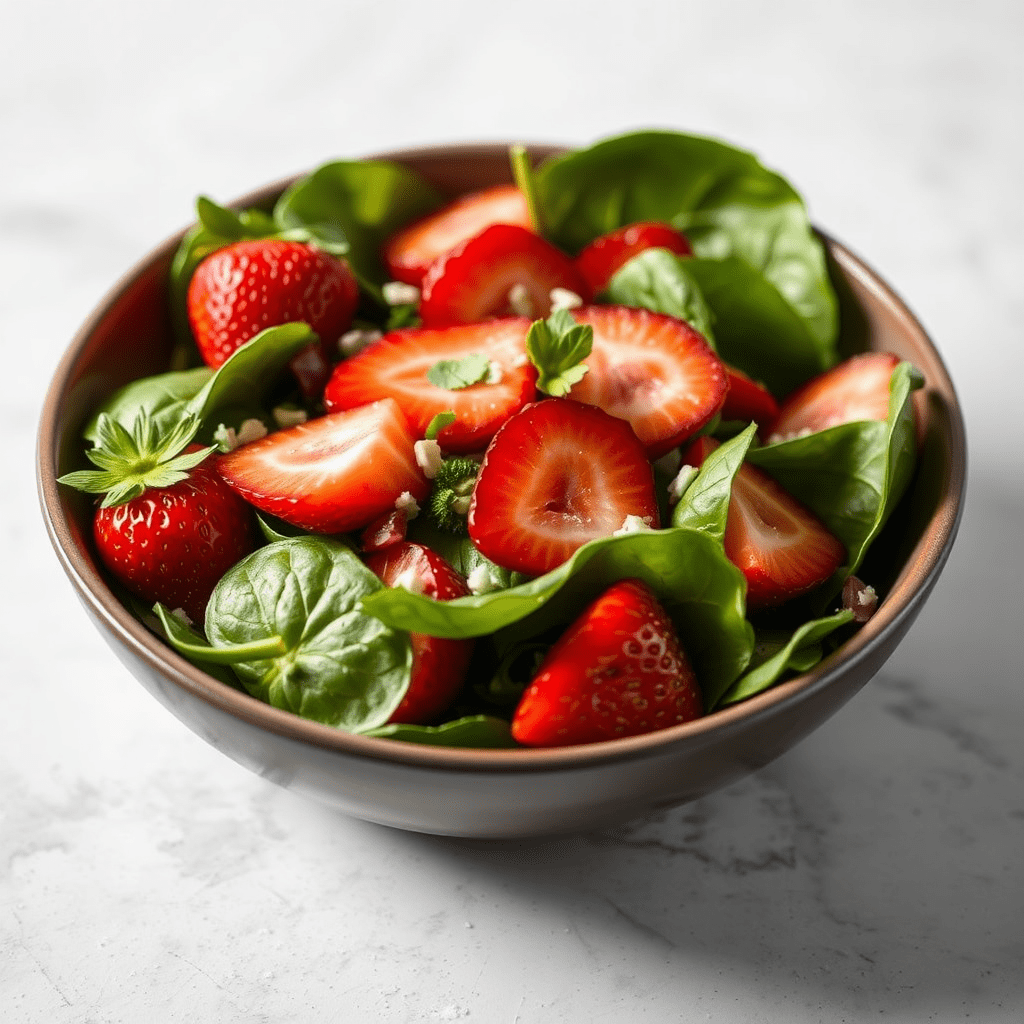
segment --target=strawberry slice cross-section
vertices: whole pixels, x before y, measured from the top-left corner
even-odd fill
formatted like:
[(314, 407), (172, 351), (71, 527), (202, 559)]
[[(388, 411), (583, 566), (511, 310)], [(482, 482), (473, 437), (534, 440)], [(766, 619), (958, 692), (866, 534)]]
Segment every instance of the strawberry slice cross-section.
[(595, 408), (567, 399), (552, 398), (528, 405), (498, 431), (487, 450), (475, 485), (467, 520), (470, 538), (481, 552), (502, 567), (536, 576), (559, 566), (587, 541), (612, 535), (626, 525), (628, 516), (654, 528), (659, 524), (652, 470), (641, 445), (628, 424)]
[[(398, 402), (416, 435), (422, 437), (434, 416), (445, 411), (455, 412), (455, 421), (440, 431), (436, 440), (448, 452), (465, 453), (482, 450), (498, 428), (507, 418), (534, 398), (537, 373), (526, 357), (525, 340), (531, 322), (523, 318), (508, 318), (481, 323), (436, 329), (414, 328), (392, 332), (336, 367), (323, 396), (329, 411), (348, 409), (389, 396)], [(451, 362), (482, 355), (490, 365), (479, 381), (454, 389), (433, 383), (427, 374), (440, 362)]]
[(386, 399), (351, 410), (330, 414), (268, 435), (223, 456), (217, 465), (222, 476), (231, 487), (254, 506), (289, 523), (311, 531), (330, 534), (361, 528), (393, 508), (406, 491), (417, 501), (424, 500), (431, 487), (417, 463), (414, 448), (416, 438), (395, 400)]
[(572, 390), (572, 398), (602, 408), (605, 412), (629, 422), (652, 460), (664, 454), (704, 427), (721, 408), (727, 393), (727, 378), (722, 362), (699, 333), (682, 320), (636, 308), (613, 305), (593, 305), (571, 311), (576, 322), (593, 327), (593, 348), (586, 360), (589, 371)]
[(638, 222), (621, 228), (599, 237), (584, 248), (576, 257), (576, 265), (587, 282), (595, 296), (603, 290), (617, 271), (636, 255), (651, 248), (661, 248), (683, 256), (691, 256), (693, 251), (687, 239), (668, 224), (661, 222)]

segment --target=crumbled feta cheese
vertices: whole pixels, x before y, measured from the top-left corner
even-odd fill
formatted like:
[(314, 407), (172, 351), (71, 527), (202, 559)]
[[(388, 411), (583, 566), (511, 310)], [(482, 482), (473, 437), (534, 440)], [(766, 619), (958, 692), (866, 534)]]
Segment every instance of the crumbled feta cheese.
[(631, 514), (626, 516), (621, 527), (613, 533), (613, 536), (620, 536), (633, 533), (652, 531), (652, 516), (641, 517)]
[(673, 505), (678, 503), (678, 502), (698, 474), (698, 470), (695, 466), (683, 465), (679, 470), (675, 477), (668, 486), (668, 493), (669, 503)]
[(561, 309), (569, 310), (583, 306), (583, 301), (580, 295), (568, 289), (559, 287), (555, 287), (550, 292), (549, 296), (551, 304), (551, 312)]
[(213, 434), (213, 439), (222, 452), (230, 452), (241, 446), (266, 436), (268, 432), (262, 421), (256, 418), (251, 418), (243, 421), (238, 430), (220, 423)]
[(525, 285), (520, 283), (513, 286), (508, 293), (508, 303), (513, 312), (517, 315), (532, 318), (534, 314), (534, 309), (532, 299), (528, 290)]
[(395, 580), (393, 586), (397, 588), (402, 588), (413, 594), (420, 594), (424, 592), (425, 588), (425, 583), (414, 567), (410, 567), (401, 573)]
[(361, 351), (373, 342), (379, 340), (383, 334), (377, 329), (353, 329), (343, 334), (338, 341), (339, 352), (345, 357), (350, 357)]
[(272, 408), (272, 415), (276, 425), (280, 428), (284, 428), (298, 425), (307, 422), (308, 416), (304, 409), (281, 406)]
[(184, 609), (179, 607), (173, 610), (171, 614), (185, 625), (189, 627), (193, 626), (193, 622)]
[(401, 495), (395, 500), (395, 509), (399, 511), (405, 511), (408, 520), (414, 519), (419, 514), (420, 508), (416, 500), (409, 491), (403, 491)]
[(481, 563), (471, 571), (467, 578), (467, 584), (471, 592), (476, 595), (489, 593), (497, 589), (498, 585), (489, 566)]
[(383, 297), (390, 306), (417, 304), (420, 300), (420, 290), (413, 285), (403, 282), (391, 281), (384, 284), (382, 288)]
[(415, 457), (418, 465), (428, 479), (434, 479), (442, 463), (442, 458), (440, 446), (436, 440), (425, 440), (417, 440), (414, 445)]

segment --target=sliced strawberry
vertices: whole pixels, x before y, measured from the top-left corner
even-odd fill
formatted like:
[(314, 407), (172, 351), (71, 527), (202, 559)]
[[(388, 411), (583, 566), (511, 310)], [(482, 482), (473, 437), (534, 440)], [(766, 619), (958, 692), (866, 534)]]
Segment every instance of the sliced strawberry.
[(441, 256), (493, 224), (510, 224), (529, 229), (531, 225), (526, 198), (515, 185), (500, 185), (463, 196), (439, 210), (405, 227), (390, 238), (383, 247), (383, 258), (393, 278), (419, 287), (430, 265)]
[(369, 524), (360, 535), (360, 547), (363, 552), (370, 553), (382, 551), (386, 548), (404, 541), (407, 535), (408, 519), (408, 512), (404, 509), (396, 509), (379, 517)]
[[(444, 639), (411, 632), (410, 637), (413, 653), (412, 671), (408, 689), (402, 701), (389, 719), (389, 723), (429, 724), (439, 716), (457, 695), (462, 686), (473, 649), (473, 640)], [(445, 600), (468, 595), (470, 591), (463, 577), (442, 557), (424, 546), (407, 541), (390, 546), (366, 559), (366, 565), (388, 586), (404, 586), (438, 600)]]
[(339, 533), (362, 527), (392, 508), (405, 491), (418, 501), (424, 500), (431, 487), (417, 464), (414, 451), (415, 437), (398, 405), (390, 398), (352, 410), (330, 414), (275, 433), (233, 450), (220, 460), (219, 471), (231, 487), (256, 507), (304, 529), (324, 533)]
[(492, 225), (455, 248), (432, 265), (423, 280), (420, 313), (424, 325), (433, 326), (475, 322), (493, 317), (524, 315), (532, 319), (547, 316), (551, 309), (550, 291), (555, 288), (564, 288), (586, 298), (590, 291), (570, 258), (527, 228), (515, 225)]
[(740, 420), (746, 422), (754, 421), (761, 425), (773, 422), (778, 413), (778, 404), (768, 390), (736, 367), (723, 363), (726, 372), (728, 388), (724, 405), (721, 410), (722, 420)]
[(591, 325), (594, 333), (592, 354), (585, 360), (590, 370), (572, 390), (572, 398), (595, 406), (630, 423), (651, 459), (661, 456), (704, 427), (722, 407), (727, 391), (726, 374), (721, 361), (702, 336), (684, 321), (632, 307), (609, 305), (579, 307), (571, 312), (578, 323)]
[[(748, 583), (747, 606), (754, 609), (776, 605), (813, 589), (831, 576), (846, 559), (845, 546), (816, 517), (766, 473), (745, 462), (734, 477), (728, 512), (724, 543), (726, 555), (743, 573)], [(683, 454), (683, 462), (698, 467), (719, 444), (708, 436), (696, 440)]]
[[(392, 332), (336, 367), (324, 393), (327, 410), (342, 410), (389, 396), (398, 402), (418, 437), (422, 437), (435, 414), (453, 410), (457, 419), (438, 433), (437, 440), (446, 451), (463, 453), (481, 450), (505, 420), (535, 397), (536, 370), (525, 356), (525, 338), (531, 322), (521, 318), (512, 318), (438, 329), (418, 328)], [(428, 370), (441, 361), (457, 361), (476, 354), (484, 355), (493, 366), (489, 377), (467, 387), (452, 389), (437, 386), (428, 379)]]
[(890, 353), (872, 352), (852, 357), (828, 371), (814, 378), (793, 393), (783, 402), (778, 416), (772, 425), (768, 443), (773, 443), (821, 431), (844, 423), (865, 420), (885, 420), (888, 415), (891, 376), (899, 361), (898, 357)]
[(595, 538), (609, 536), (624, 526), (627, 516), (635, 516), (655, 527), (659, 521), (651, 466), (629, 425), (595, 408), (566, 399), (549, 399), (529, 405), (506, 422), (495, 436), (485, 454), (474, 489), (467, 520), (470, 537), (483, 554), (501, 566), (531, 575), (539, 575), (563, 563), (582, 545)]
[(638, 222), (600, 236), (583, 249), (576, 258), (576, 266), (586, 280), (593, 295), (598, 295), (607, 285), (616, 271), (635, 256), (650, 248), (662, 248), (683, 256), (692, 255), (693, 251), (686, 237), (664, 222)]
[(589, 743), (647, 733), (693, 720), (702, 716), (702, 697), (696, 677), (669, 617), (645, 583), (627, 578), (612, 585), (587, 608), (552, 647), (520, 701), (511, 723), (512, 736), (520, 743), (537, 748)]

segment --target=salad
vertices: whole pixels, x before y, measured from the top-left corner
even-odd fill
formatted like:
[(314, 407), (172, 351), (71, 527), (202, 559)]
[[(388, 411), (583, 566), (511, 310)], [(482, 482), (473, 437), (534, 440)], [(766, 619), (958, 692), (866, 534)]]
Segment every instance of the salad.
[(653, 731), (711, 714), (811, 668), (871, 616), (878, 595), (856, 575), (915, 471), (915, 368), (887, 352), (839, 356), (839, 310), (822, 247), (792, 186), (747, 153), (714, 140), (670, 132), (638, 132), (531, 164), (522, 148), (509, 152), (514, 181), (450, 199), (405, 165), (379, 161), (329, 162), (289, 187), (270, 209), (231, 210), (200, 196), (196, 222), (175, 254), (168, 286), (177, 344), (168, 371), (130, 383), (104, 402), (84, 429), (84, 454), (95, 468), (68, 473), (60, 482), (96, 494), (93, 542), (121, 600), (176, 651), (221, 681), (295, 714), (349, 731), (413, 742), (476, 747), (539, 747), (589, 743)]

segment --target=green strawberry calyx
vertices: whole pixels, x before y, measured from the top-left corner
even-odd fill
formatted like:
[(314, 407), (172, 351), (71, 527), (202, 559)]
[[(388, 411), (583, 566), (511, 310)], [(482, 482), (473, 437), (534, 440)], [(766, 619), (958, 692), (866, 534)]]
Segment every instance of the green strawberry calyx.
[(189, 472), (205, 460), (217, 447), (213, 446), (190, 452), (184, 452), (199, 429), (200, 421), (195, 415), (187, 415), (167, 434), (161, 435), (151, 417), (142, 414), (132, 422), (130, 430), (104, 412), (96, 421), (96, 445), (84, 454), (98, 469), (71, 472), (60, 477), (59, 482), (84, 492), (104, 495), (100, 508), (107, 508), (124, 504), (152, 488), (165, 488), (187, 479)]

